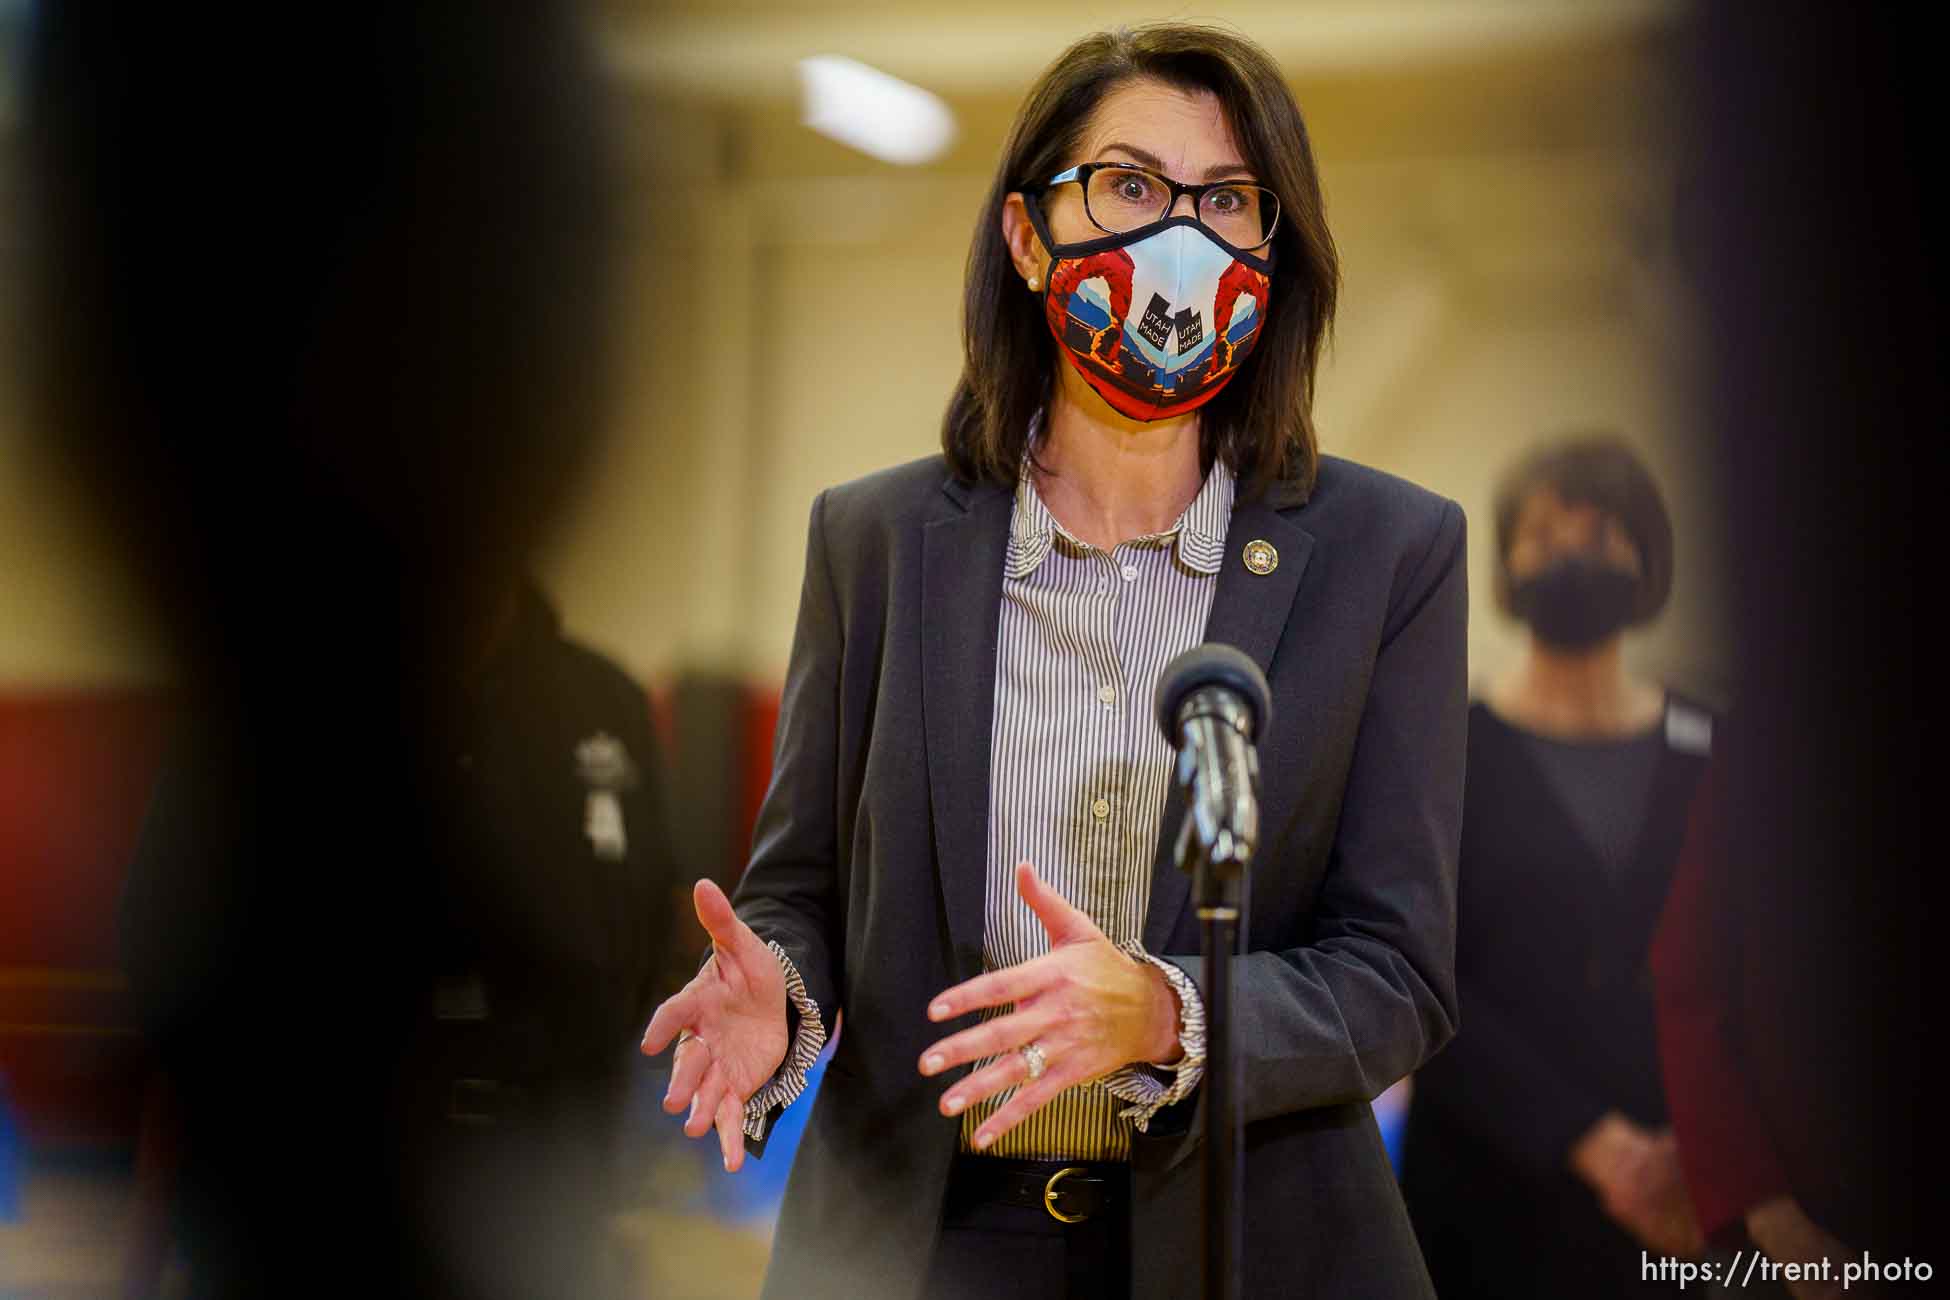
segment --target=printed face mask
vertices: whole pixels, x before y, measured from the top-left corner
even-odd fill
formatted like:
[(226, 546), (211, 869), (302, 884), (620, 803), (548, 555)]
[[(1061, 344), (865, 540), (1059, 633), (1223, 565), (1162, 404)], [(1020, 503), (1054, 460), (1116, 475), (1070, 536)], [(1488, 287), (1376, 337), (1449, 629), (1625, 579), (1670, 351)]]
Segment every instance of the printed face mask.
[(1270, 287), (1271, 259), (1231, 249), (1191, 217), (1176, 217), (1123, 234), (1065, 245), (1053, 242), (1037, 202), (1027, 202), (1032, 224), (1053, 257), (1043, 301), (1049, 326), (1071, 365), (1118, 413), (1142, 421), (1162, 420), (1190, 412), (1215, 396), (1245, 362), (1264, 323)]

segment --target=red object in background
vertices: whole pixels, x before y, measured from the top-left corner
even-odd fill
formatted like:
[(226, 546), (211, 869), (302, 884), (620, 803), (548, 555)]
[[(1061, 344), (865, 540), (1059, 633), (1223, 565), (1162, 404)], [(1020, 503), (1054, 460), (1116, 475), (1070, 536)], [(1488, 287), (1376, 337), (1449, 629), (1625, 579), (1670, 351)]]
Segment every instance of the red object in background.
[(748, 861), (758, 812), (771, 780), (774, 738), (782, 699), (782, 689), (751, 687), (746, 694), (743, 785), (739, 824), (734, 838), (737, 854), (733, 878), (740, 877)]
[[(748, 863), (757, 816), (770, 783), (774, 737), (782, 696), (781, 686), (712, 676), (659, 681), (647, 689), (652, 730), (659, 746), (658, 765), (666, 780), (671, 808), (685, 810), (686, 823), (672, 841), (683, 862), (680, 874), (687, 880), (707, 874), (730, 890)], [(706, 832), (695, 823), (701, 815), (709, 824)], [(705, 940), (701, 927), (695, 931), (700, 946)]]
[[(0, 1064), (23, 1135), (36, 1145), (131, 1145), (138, 1131), (150, 1059), (139, 1037), (116, 951), (120, 898), (164, 747), (167, 700), (151, 689), (0, 692)], [(710, 777), (731, 786), (730, 877), (734, 882), (746, 863), (757, 812), (769, 783), (780, 692), (776, 686), (747, 685), (736, 718), (735, 769)], [(650, 707), (667, 751), (673, 738), (669, 691), (651, 693)]]
[(0, 1065), (23, 1136), (36, 1145), (125, 1145), (135, 1138), (149, 1060), (136, 1030), (117, 955), (117, 908), (164, 745), (166, 700), (154, 689), (0, 692)]
[(1746, 1211), (1788, 1190), (1788, 1180), (1755, 1106), (1750, 1083), (1735, 1042), (1735, 1029), (1747, 1010), (1740, 997), (1741, 950), (1728, 926), (1742, 904), (1724, 848), (1724, 761), (1709, 765), (1695, 803), (1651, 955), (1657, 996), (1660, 1051), (1669, 1108), (1695, 1213), (1709, 1242), (1738, 1243)]

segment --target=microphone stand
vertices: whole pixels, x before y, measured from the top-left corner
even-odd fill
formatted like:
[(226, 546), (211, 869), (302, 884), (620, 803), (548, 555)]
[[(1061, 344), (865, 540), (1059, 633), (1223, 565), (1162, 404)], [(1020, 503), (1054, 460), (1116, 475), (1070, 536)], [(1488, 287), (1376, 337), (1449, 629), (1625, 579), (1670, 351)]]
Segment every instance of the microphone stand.
[(1193, 899), (1201, 925), (1207, 1041), (1202, 1202), (1204, 1258), (1202, 1294), (1209, 1300), (1240, 1300), (1241, 1286), (1243, 1184), (1240, 1066), (1233, 1034), (1234, 964), (1258, 823), (1256, 752), (1247, 737), (1253, 732), (1253, 716), (1236, 693), (1207, 687), (1188, 696), (1178, 713), (1182, 740), (1175, 775), (1189, 802), (1174, 851), (1178, 868), (1193, 875)]

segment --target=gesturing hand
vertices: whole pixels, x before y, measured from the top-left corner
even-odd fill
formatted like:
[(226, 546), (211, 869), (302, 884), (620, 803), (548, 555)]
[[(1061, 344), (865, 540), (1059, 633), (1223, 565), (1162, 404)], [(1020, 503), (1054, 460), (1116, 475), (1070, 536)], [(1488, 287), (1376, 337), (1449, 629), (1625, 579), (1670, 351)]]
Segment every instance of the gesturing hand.
[(777, 957), (736, 915), (722, 890), (709, 880), (700, 880), (693, 890), (696, 914), (713, 942), (712, 958), (684, 989), (656, 1008), (640, 1047), (647, 1056), (661, 1052), (674, 1036), (679, 1038), (663, 1109), (672, 1114), (690, 1107), (683, 1131), (692, 1138), (703, 1136), (715, 1123), (726, 1170), (735, 1173), (744, 1162), (743, 1124), (745, 1103), (778, 1070), (788, 1047), (785, 980)]
[[(1014, 1011), (941, 1040), (923, 1052), (919, 1072), (930, 1077), (961, 1063), (999, 1057), (952, 1087), (941, 1099), (941, 1113), (951, 1116), (1007, 1088), (1024, 1085), (976, 1130), (974, 1145), (983, 1149), (1066, 1089), (1136, 1062), (1164, 1062), (1177, 1056), (1178, 1002), (1162, 972), (1118, 949), (1086, 914), (1042, 882), (1028, 862), (1016, 866), (1016, 888), (1050, 936), (1052, 952), (1008, 969), (992, 972), (946, 990), (929, 1006), (929, 1019), (938, 1022), (984, 1008), (1015, 1004)], [(1033, 1042), (1039, 1047), (1047, 1067), (1040, 1077), (1029, 1082), (1029, 1063), (1018, 1049)]]

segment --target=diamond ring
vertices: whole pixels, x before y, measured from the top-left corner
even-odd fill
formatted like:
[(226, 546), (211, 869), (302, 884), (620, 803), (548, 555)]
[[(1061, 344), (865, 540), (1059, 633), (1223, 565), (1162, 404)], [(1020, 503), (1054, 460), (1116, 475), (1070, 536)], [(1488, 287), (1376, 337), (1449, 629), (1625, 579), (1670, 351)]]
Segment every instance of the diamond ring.
[(1027, 1066), (1029, 1079), (1033, 1080), (1039, 1078), (1045, 1071), (1047, 1062), (1043, 1051), (1037, 1043), (1032, 1042), (1020, 1047), (1019, 1052)]

